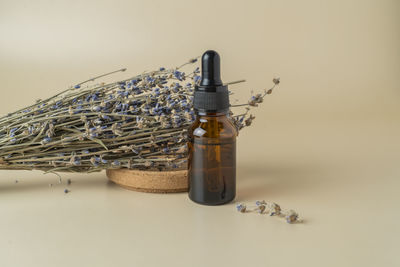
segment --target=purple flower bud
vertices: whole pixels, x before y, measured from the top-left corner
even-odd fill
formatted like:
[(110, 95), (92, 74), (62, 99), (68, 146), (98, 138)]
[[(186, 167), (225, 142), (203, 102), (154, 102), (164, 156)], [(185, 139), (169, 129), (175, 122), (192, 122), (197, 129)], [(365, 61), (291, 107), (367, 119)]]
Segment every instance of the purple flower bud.
[(97, 112), (101, 111), (101, 107), (99, 106), (93, 106), (92, 109), (93, 112)]
[(149, 76), (147, 76), (146, 79), (147, 82), (152, 83), (156, 80), (155, 79)]
[(50, 137), (46, 137), (44, 138), (43, 138), (41, 142), (42, 144), (46, 144), (50, 142), (51, 142), (51, 138)]
[(102, 118), (103, 119), (111, 121), (112, 120), (110, 116), (102, 114), (101, 116)]
[(173, 74), (175, 77), (176, 78), (180, 81), (182, 81), (184, 78), (185, 73), (183, 72), (182, 72), (175, 70)]

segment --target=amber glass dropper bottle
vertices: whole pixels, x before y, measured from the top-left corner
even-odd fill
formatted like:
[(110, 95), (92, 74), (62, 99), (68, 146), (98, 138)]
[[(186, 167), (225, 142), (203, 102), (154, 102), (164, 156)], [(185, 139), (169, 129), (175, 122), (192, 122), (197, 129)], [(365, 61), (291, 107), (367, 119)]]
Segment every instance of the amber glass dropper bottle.
[(193, 104), (196, 116), (195, 120), (189, 129), (188, 133), (189, 139), (188, 146), (189, 150), (188, 165), (189, 191), (189, 198), (196, 203), (208, 205), (218, 205), (227, 203), (231, 201), (235, 198), (236, 188), (236, 142), (237, 130), (228, 116), (229, 112), (229, 92), (227, 86), (223, 85), (220, 76), (220, 58), (217, 52), (210, 50), (204, 53), (202, 57), (202, 76), (200, 84), (195, 86)]

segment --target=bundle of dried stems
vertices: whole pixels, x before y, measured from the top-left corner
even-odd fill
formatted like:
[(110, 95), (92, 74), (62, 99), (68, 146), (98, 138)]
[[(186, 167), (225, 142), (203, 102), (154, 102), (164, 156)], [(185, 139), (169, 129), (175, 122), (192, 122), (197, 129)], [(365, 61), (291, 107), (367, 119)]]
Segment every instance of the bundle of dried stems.
[[(124, 80), (106, 84), (97, 82), (100, 78), (126, 69), (111, 72), (88, 80), (71, 87), (45, 100), (38, 100), (35, 104), (9, 114), (0, 118), (0, 169), (36, 169), (48, 172), (89, 172), (112, 168), (149, 169), (167, 170), (184, 168), (187, 158), (186, 141), (186, 130), (195, 117), (192, 105), (194, 87), (200, 80), (197, 57), (179, 67), (170, 69), (160, 68), (156, 71), (146, 72)], [(260, 94), (253, 95), (248, 102), (231, 106), (230, 118), (239, 130), (250, 125), (255, 116), (248, 113), (250, 109), (263, 101), (264, 96), (271, 93), (274, 87), (279, 84), (279, 77), (273, 80), (273, 87)], [(193, 65), (192, 71), (185, 73), (183, 69)], [(232, 112), (235, 108), (243, 110), (239, 115)], [(228, 83), (229, 84), (238, 83), (243, 81)]]

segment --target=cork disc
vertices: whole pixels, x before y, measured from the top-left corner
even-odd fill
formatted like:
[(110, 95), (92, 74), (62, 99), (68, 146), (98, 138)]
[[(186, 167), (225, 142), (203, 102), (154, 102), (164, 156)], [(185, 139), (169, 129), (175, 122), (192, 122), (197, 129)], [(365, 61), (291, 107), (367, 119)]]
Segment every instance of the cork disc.
[(167, 193), (184, 192), (188, 191), (188, 179), (187, 170), (167, 171), (146, 171), (142, 170), (120, 169), (107, 169), (106, 172), (108, 178), (113, 182), (127, 189), (136, 191), (156, 193)]

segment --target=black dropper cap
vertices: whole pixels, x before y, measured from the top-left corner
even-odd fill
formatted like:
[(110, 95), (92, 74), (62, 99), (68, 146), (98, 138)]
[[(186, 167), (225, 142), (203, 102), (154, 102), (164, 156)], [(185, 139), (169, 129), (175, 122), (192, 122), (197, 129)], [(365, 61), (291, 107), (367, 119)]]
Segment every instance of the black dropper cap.
[(195, 86), (194, 99), (194, 109), (199, 112), (211, 113), (218, 112), (225, 112), (229, 110), (229, 94), (227, 86), (222, 83), (220, 75), (220, 58), (217, 52), (212, 50), (207, 50), (202, 56), (202, 72), (201, 76), (202, 78), (200, 84)]

